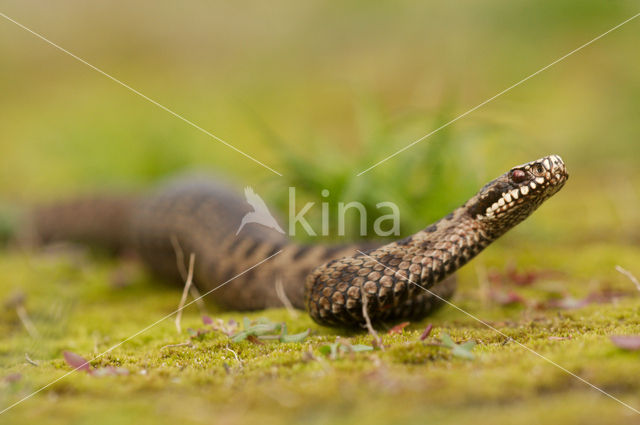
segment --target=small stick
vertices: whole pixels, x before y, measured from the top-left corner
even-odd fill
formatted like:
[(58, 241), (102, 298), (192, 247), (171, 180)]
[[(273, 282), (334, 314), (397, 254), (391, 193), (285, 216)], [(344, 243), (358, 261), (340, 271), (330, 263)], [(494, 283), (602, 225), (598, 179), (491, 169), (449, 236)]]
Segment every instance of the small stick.
[(291, 302), (287, 296), (284, 290), (282, 280), (279, 276), (275, 282), (276, 293), (278, 297), (285, 307), (290, 316), (294, 319), (298, 319), (298, 313), (293, 306)]
[(181, 333), (181, 323), (182, 311), (184, 307), (189, 289), (192, 284), (193, 276), (194, 263), (195, 259), (195, 254), (190, 254), (189, 267), (184, 289), (182, 295), (179, 306), (175, 322), (178, 333)]
[(226, 350), (232, 352), (234, 356), (236, 359), (242, 368), (243, 364), (242, 360), (241, 360), (236, 352), (228, 347), (227, 345), (225, 348)]
[(174, 347), (186, 346), (190, 346), (191, 344), (191, 342), (183, 342), (185, 343), (172, 344), (166, 345), (160, 348), (162, 349)]
[(199, 309), (202, 314), (206, 314), (206, 310), (204, 302), (199, 291), (195, 285), (192, 285), (189, 290), (191, 297), (194, 299), (195, 303)]
[[(184, 253), (175, 234), (171, 234), (170, 240), (176, 256), (176, 261), (178, 270), (181, 277), (184, 282), (187, 278), (187, 271), (185, 268), (184, 257)], [(190, 293), (199, 309), (202, 314), (206, 313), (206, 310), (204, 302), (200, 295), (200, 293), (195, 285), (190, 287)]]
[(632, 273), (618, 265), (616, 265), (615, 268), (616, 270), (627, 277), (636, 287), (640, 292), (640, 283), (638, 280)]
[(38, 367), (39, 365), (36, 361), (32, 360), (29, 356), (28, 353), (25, 353), (25, 358), (27, 362), (34, 366)]
[(35, 339), (39, 337), (39, 333), (33, 323), (30, 319), (25, 308), (21, 303), (16, 306), (16, 311), (19, 318), (25, 328), (31, 337)]
[(365, 320), (366, 326), (370, 335), (372, 335), (378, 346), (384, 352), (384, 347), (381, 339), (373, 327), (367, 310), (367, 305), (368, 299), (366, 295), (363, 290), (362, 305), (362, 313)]
[(170, 241), (174, 250), (176, 257), (176, 261), (178, 270), (181, 277), (184, 282), (187, 278), (187, 270), (185, 269), (184, 258), (184, 253), (181, 247), (175, 234), (171, 234)]

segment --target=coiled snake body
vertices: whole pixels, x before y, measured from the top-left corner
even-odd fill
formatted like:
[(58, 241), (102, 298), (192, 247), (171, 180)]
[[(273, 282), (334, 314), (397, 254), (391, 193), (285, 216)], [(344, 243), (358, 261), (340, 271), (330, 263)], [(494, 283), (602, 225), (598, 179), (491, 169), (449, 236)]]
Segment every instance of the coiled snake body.
[(275, 282), (280, 280), (286, 295), (296, 308), (305, 308), (317, 323), (332, 326), (359, 326), (364, 322), (363, 301), (371, 321), (422, 317), (440, 306), (455, 290), (453, 272), (467, 262), (493, 241), (531, 214), (539, 205), (559, 190), (568, 178), (564, 163), (556, 154), (514, 168), (489, 183), (463, 205), (437, 222), (407, 238), (369, 250), (357, 245), (345, 246), (301, 245), (293, 243), (281, 234), (258, 224), (248, 225), (236, 236), (241, 219), (251, 209), (242, 198), (221, 185), (209, 181), (180, 179), (164, 186), (146, 197), (123, 197), (113, 196), (75, 200), (34, 209), (30, 223), (41, 241), (70, 240), (99, 244), (114, 248), (132, 248), (153, 271), (167, 278), (181, 281), (176, 264), (175, 244), (179, 245), (184, 253), (195, 253), (194, 283), (204, 291), (217, 288), (211, 295), (218, 303), (230, 309), (251, 310), (280, 306), (282, 302), (276, 293)]

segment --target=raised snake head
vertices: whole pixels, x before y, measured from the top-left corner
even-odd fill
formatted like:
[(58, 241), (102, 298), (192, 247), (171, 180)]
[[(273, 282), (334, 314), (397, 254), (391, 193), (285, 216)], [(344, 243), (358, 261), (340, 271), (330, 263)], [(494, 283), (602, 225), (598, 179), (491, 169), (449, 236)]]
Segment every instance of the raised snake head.
[(560, 190), (568, 179), (568, 174), (564, 163), (558, 155), (550, 155), (540, 159), (514, 167), (509, 171), (485, 185), (477, 194), (465, 204), (472, 218), (484, 224), (486, 229), (497, 237), (526, 218), (546, 200)]

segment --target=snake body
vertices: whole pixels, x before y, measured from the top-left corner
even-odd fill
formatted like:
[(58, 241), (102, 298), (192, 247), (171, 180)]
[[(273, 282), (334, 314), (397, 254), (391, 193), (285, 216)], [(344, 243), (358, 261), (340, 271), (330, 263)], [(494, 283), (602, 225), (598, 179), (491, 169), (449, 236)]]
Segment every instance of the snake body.
[(330, 326), (361, 326), (365, 321), (364, 310), (373, 322), (422, 317), (438, 308), (455, 290), (454, 272), (508, 230), (526, 218), (543, 202), (558, 191), (569, 177), (560, 156), (552, 155), (516, 167), (485, 185), (475, 196), (444, 218), (409, 237), (371, 249), (371, 245), (308, 245), (296, 244), (280, 233), (257, 224), (248, 225), (236, 236), (242, 218), (252, 208), (233, 191), (218, 183), (201, 179), (179, 179), (162, 186), (151, 194), (140, 196), (114, 196), (80, 199), (37, 208), (33, 212), (32, 227), (41, 240), (74, 240), (98, 244), (113, 248), (134, 250), (152, 271), (168, 279), (183, 281), (176, 263), (176, 248), (195, 255), (194, 283), (227, 309), (252, 310), (282, 306), (282, 299), (276, 291), (276, 281), (281, 284), (286, 296), (296, 308), (306, 308), (315, 322)]

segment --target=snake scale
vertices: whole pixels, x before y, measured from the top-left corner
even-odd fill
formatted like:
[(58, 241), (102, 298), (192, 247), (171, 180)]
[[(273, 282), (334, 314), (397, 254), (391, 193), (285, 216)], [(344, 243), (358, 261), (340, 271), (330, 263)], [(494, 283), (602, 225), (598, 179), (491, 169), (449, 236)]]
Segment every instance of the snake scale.
[(216, 182), (202, 179), (177, 179), (162, 186), (146, 196), (105, 196), (60, 202), (33, 209), (30, 227), (41, 241), (70, 240), (102, 245), (112, 248), (133, 250), (152, 271), (166, 278), (182, 282), (176, 262), (175, 243), (179, 245), (184, 253), (195, 253), (194, 282), (203, 292), (215, 289), (211, 295), (217, 303), (229, 309), (252, 310), (283, 306), (274, 283), (280, 281), (287, 297), (295, 307), (307, 310), (316, 322), (329, 326), (358, 327), (364, 323), (363, 302), (370, 319), (375, 322), (423, 317), (436, 309), (454, 294), (456, 282), (453, 273), (507, 231), (525, 219), (542, 203), (562, 188), (568, 177), (564, 163), (558, 155), (551, 155), (541, 159), (517, 166), (490, 182), (463, 205), (435, 223), (409, 237), (371, 249), (360, 245), (305, 245), (292, 242), (282, 234), (257, 224), (248, 225), (236, 236), (242, 216), (251, 211), (250, 206), (232, 190)]

